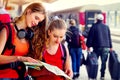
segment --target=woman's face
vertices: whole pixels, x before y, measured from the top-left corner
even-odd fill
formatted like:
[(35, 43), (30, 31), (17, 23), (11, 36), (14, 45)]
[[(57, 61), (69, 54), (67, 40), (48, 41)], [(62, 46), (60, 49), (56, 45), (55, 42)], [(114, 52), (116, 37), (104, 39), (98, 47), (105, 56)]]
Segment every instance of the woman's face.
[(38, 25), (38, 23), (43, 21), (45, 18), (45, 14), (43, 14), (39, 12), (29, 12), (26, 17), (26, 23), (28, 27), (30, 27)]
[(65, 29), (55, 29), (52, 31), (48, 31), (48, 34), (51, 42), (57, 44), (61, 43), (61, 42), (64, 38), (66, 31)]

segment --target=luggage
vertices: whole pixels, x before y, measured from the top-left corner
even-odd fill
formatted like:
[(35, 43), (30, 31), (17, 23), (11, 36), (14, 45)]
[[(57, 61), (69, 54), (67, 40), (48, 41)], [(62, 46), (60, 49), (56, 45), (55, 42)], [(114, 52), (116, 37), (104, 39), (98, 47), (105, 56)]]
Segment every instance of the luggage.
[(120, 57), (119, 59), (118, 54), (117, 55), (115, 51), (113, 51), (111, 52), (110, 53), (108, 64), (108, 67), (110, 75), (112, 79), (113, 80), (120, 80), (120, 59), (119, 61)]
[(92, 79), (96, 79), (98, 70), (98, 62), (96, 54), (93, 52), (89, 53), (88, 53), (86, 61), (86, 67), (88, 75), (89, 78)]

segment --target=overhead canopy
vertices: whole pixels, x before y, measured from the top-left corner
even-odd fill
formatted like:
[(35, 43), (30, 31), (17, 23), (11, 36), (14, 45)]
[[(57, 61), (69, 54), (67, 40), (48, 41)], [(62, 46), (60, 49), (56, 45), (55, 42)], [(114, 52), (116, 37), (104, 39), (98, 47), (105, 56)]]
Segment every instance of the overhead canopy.
[(23, 4), (27, 2), (27, 3), (34, 2), (40, 2), (51, 3), (55, 1), (58, 1), (56, 0), (9, 0), (10, 3), (15, 3), (19, 5), (23, 3)]
[(86, 5), (93, 4), (98, 5), (108, 10), (111, 9), (115, 9), (120, 10), (120, 5), (119, 7), (120, 3), (120, 0), (58, 0), (54, 2), (47, 5), (45, 6), (49, 9), (47, 10), (56, 11), (57, 11), (70, 8), (75, 7), (77, 7)]
[[(18, 16), (28, 4), (32, 2), (42, 2), (45, 6), (47, 10), (53, 12), (66, 9), (72, 8), (79, 7), (87, 5), (97, 5), (101, 7), (102, 8), (107, 11), (108, 10), (120, 10), (120, 5), (119, 7), (120, 3), (120, 0), (3, 0), (4, 1), (8, 2), (7, 1), (9, 2), (7, 3), (9, 7), (7, 8), (10, 9), (16, 9), (16, 6), (19, 6), (17, 7), (18, 9), (17, 8)], [(0, 0), (1, 2), (2, 0)]]
[[(114, 9), (118, 9), (116, 10), (120, 9), (120, 5), (119, 7), (120, 3), (120, 0), (7, 0), (10, 2), (8, 3), (13, 3), (18, 5), (22, 5), (32, 2), (43, 2), (45, 5), (47, 9), (48, 10), (52, 11), (56, 11), (65, 9), (73, 7), (77, 7), (90, 4), (94, 4), (102, 6), (106, 8)], [(111, 5), (114, 4), (113, 6)]]
[[(18, 15), (20, 15), (23, 9), (23, 5), (28, 4), (32, 2), (38, 2), (51, 3), (55, 1), (58, 1), (56, 0), (3, 0), (5, 1), (9, 3), (9, 4), (14, 4), (18, 6), (18, 10), (17, 8), (18, 12), (17, 10)], [(9, 9), (7, 7), (9, 6), (7, 4), (6, 9)], [(10, 6), (14, 7), (12, 5)]]

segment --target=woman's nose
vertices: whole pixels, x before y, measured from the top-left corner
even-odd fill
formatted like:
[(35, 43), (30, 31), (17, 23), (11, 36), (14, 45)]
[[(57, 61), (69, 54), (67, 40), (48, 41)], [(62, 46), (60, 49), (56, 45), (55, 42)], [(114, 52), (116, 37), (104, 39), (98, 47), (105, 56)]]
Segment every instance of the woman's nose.
[(39, 21), (37, 19), (35, 22), (35, 25), (38, 25), (39, 23)]
[(57, 42), (60, 43), (60, 38), (57, 38)]

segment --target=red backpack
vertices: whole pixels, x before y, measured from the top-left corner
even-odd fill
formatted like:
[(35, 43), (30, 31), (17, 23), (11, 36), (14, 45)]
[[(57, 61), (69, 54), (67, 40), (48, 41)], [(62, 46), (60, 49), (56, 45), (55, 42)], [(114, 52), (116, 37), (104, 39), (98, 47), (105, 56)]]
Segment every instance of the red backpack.
[[(5, 14), (1, 14), (0, 12), (0, 31), (4, 28), (6, 28), (7, 32), (7, 41), (5, 45), (5, 47), (2, 53), (3, 54), (5, 53), (3, 52), (7, 49), (5, 48), (9, 49), (12, 49), (12, 51), (11, 55), (13, 55), (15, 51), (15, 47), (12, 43), (12, 29), (10, 25), (11, 20), (10, 15), (6, 13)], [(15, 70), (17, 71), (15, 72), (17, 72), (19, 76), (19, 80), (24, 80), (24, 75), (26, 71), (26, 68), (24, 67), (26, 67), (23, 62), (17, 61), (15, 62), (14, 62), (6, 64), (0, 65), (0, 69), (5, 69), (9, 67)], [(20, 69), (18, 68), (21, 67)]]
[(7, 41), (4, 49), (2, 53), (3, 54), (6, 48), (11, 49), (13, 49), (12, 51), (12, 55), (14, 53), (14, 47), (11, 42), (12, 42), (12, 30), (10, 25), (11, 19), (9, 14), (7, 13), (2, 14), (4, 13), (0, 14), (0, 31), (4, 28), (6, 28), (7, 32)]

